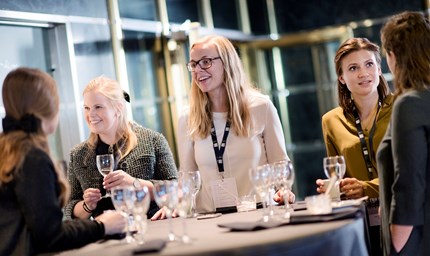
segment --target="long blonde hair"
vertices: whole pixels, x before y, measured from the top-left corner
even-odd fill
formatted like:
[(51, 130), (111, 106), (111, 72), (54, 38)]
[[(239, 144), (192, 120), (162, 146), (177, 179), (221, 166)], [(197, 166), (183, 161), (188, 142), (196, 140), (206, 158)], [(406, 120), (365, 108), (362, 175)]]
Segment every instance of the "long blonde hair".
[[(2, 93), (3, 101), (6, 113), (6, 117), (16, 120), (22, 120), (24, 116), (32, 115), (39, 120), (52, 120), (58, 115), (59, 107), (59, 98), (56, 84), (51, 76), (37, 69), (25, 68), (19, 68), (10, 72), (6, 77), (3, 84)], [(37, 148), (45, 152), (50, 155), (49, 146), (46, 135), (42, 129), (40, 121), (35, 132), (28, 132), (21, 130), (16, 130), (0, 133), (0, 154), (1, 158), (0, 165), (0, 187), (12, 181), (19, 175), (28, 152), (33, 148)], [(55, 170), (57, 174), (60, 191), (59, 199), (62, 207), (68, 199), (69, 193), (69, 186), (62, 169), (55, 165)]]
[[(126, 105), (125, 107), (126, 102), (124, 96), (124, 92), (120, 85), (117, 81), (103, 76), (99, 76), (88, 83), (83, 92), (83, 96), (88, 92), (92, 91), (96, 91), (100, 93), (106, 97), (109, 101), (111, 105), (114, 109), (120, 113), (118, 121), (118, 126), (116, 132), (116, 136), (119, 140), (124, 145), (117, 145), (120, 150), (118, 153), (120, 154), (120, 159), (126, 156), (137, 144), (137, 137), (132, 129), (127, 116)], [(92, 133), (91, 131), (88, 141), (89, 145), (94, 148), (96, 147), (98, 140), (98, 134)]]
[[(224, 70), (224, 78), (223, 85), (226, 89), (228, 100), (228, 111), (227, 118), (231, 123), (232, 130), (239, 136), (245, 137), (249, 136), (252, 124), (249, 109), (249, 105), (248, 96), (251, 91), (257, 92), (254, 87), (250, 84), (243, 68), (242, 62), (233, 45), (227, 38), (221, 36), (212, 35), (201, 38), (191, 46), (191, 49), (198, 45), (205, 44), (211, 44), (215, 46), (223, 64)], [(202, 92), (197, 85), (196, 81), (193, 78), (190, 93), (190, 113), (188, 122), (189, 132), (192, 137), (205, 138), (210, 134), (212, 119), (211, 103), (207, 94)]]

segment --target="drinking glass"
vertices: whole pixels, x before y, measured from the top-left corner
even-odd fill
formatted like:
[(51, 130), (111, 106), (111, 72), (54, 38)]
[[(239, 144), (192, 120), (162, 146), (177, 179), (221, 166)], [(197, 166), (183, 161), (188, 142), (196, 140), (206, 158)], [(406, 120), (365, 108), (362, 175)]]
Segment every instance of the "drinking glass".
[(133, 218), (137, 233), (134, 236), (136, 240), (139, 244), (144, 244), (144, 236), (146, 232), (147, 228), (147, 211), (149, 210), (150, 202), (150, 197), (149, 190), (147, 186), (139, 186), (141, 187), (134, 188), (135, 198), (133, 210)]
[(191, 239), (188, 234), (187, 230), (186, 219), (189, 214), (191, 208), (193, 203), (193, 198), (195, 187), (193, 180), (188, 177), (190, 176), (185, 175), (181, 175), (178, 180), (178, 203), (176, 209), (183, 222), (183, 233), (181, 241), (185, 244), (191, 243)]
[(160, 181), (154, 184), (153, 195), (154, 193), (154, 198), (157, 204), (161, 208), (165, 207), (166, 211), (166, 216), (168, 220), (169, 224), (169, 228), (168, 241), (174, 241), (178, 240), (173, 231), (172, 220), (172, 212), (178, 204), (178, 185), (177, 181), (171, 180), (172, 181), (166, 180), (168, 181)]
[(196, 197), (198, 193), (202, 186), (201, 176), (199, 171), (195, 171), (182, 171), (180, 172), (180, 176), (188, 180), (189, 178), (192, 189), (191, 188), (192, 198), (192, 203), (191, 210), (189, 216), (190, 217), (197, 217), (196, 206)]
[[(325, 174), (330, 180), (334, 179), (334, 186), (339, 186), (339, 181), (344, 177), (346, 170), (346, 166), (344, 157), (341, 155), (338, 155), (334, 156), (324, 157), (323, 161), (323, 165)], [(328, 191), (332, 190), (333, 185), (328, 184), (327, 192)], [(333, 184), (332, 180), (329, 182)]]
[(274, 176), (276, 177), (277, 182), (276, 182), (280, 189), (283, 196), (284, 203), (286, 211), (286, 215), (284, 215), (284, 217), (288, 217), (287, 213), (291, 211), (292, 209), (288, 199), (289, 199), (289, 191), (291, 191), (295, 176), (294, 169), (291, 161), (281, 161), (273, 163), (272, 167), (273, 167)]
[[(96, 158), (96, 162), (98, 170), (103, 177), (112, 172), (114, 168), (114, 158), (113, 154), (106, 154), (102, 155), (97, 155)], [(107, 188), (106, 190), (106, 194), (102, 197), (108, 197), (110, 196), (110, 192)]]
[(134, 192), (134, 187), (130, 186), (116, 186), (112, 191), (111, 199), (114, 206), (116, 210), (121, 212), (126, 219), (126, 233), (125, 242), (130, 243), (135, 241), (131, 234), (130, 229), (131, 223), (130, 223), (132, 219), (130, 217), (133, 206), (136, 199)]
[(330, 178), (334, 175), (337, 179), (342, 179), (344, 175), (346, 170), (346, 166), (344, 157), (341, 155), (338, 155), (334, 156), (324, 157), (323, 164), (325, 175), (328, 177), (326, 178)]
[(270, 165), (266, 164), (264, 165), (258, 166), (249, 170), (250, 179), (252, 183), (262, 202), (263, 208), (263, 221), (265, 222), (269, 221), (270, 215), (267, 211), (268, 196), (270, 179), (271, 174), (272, 170)]

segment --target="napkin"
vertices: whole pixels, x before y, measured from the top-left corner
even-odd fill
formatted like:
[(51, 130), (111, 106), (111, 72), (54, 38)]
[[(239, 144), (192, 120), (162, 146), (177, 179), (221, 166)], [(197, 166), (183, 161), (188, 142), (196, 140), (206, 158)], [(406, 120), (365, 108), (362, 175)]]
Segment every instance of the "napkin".
[(133, 248), (132, 253), (134, 255), (138, 255), (146, 253), (157, 252), (161, 250), (165, 247), (167, 241), (159, 239), (155, 239), (155, 240), (146, 241), (144, 244), (140, 245), (135, 248)]
[(309, 223), (330, 221), (356, 217), (361, 216), (361, 212), (358, 208), (354, 207), (350, 207), (333, 211), (332, 213), (315, 215), (310, 214), (304, 211), (296, 212), (291, 213), (289, 219), (277, 220), (279, 219), (273, 220), (275, 219), (270, 220), (267, 222), (262, 221), (244, 222), (238, 222), (222, 223), (218, 224), (218, 227), (231, 229), (229, 231), (255, 231), (272, 228), (279, 227), (285, 225)]
[(336, 210), (334, 210), (330, 213), (324, 214), (310, 214), (306, 212), (292, 213), (290, 216), (290, 224), (297, 224), (306, 223), (321, 222), (337, 220), (349, 218), (353, 218), (358, 217), (362, 214), (359, 208), (353, 207), (346, 207), (344, 208)]
[(254, 231), (272, 228), (284, 225), (289, 220), (283, 221), (274, 220), (270, 220), (266, 222), (262, 221), (244, 222), (234, 222), (218, 224), (219, 227), (224, 228), (228, 228), (232, 231)]

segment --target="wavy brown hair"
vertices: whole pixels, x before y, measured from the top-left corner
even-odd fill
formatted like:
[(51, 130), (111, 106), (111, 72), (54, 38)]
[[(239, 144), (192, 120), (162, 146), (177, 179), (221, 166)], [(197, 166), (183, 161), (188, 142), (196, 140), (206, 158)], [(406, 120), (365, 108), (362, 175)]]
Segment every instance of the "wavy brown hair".
[[(248, 98), (249, 94), (254, 92), (259, 93), (248, 80), (243, 67), (241, 60), (232, 43), (225, 37), (214, 35), (210, 35), (197, 40), (191, 47), (191, 49), (198, 45), (206, 44), (215, 46), (223, 64), (224, 70), (224, 78), (223, 85), (226, 89), (228, 100), (228, 110), (227, 119), (230, 120), (233, 131), (239, 136), (248, 137), (252, 126), (251, 121)], [(188, 123), (190, 130), (191, 137), (206, 138), (210, 133), (212, 118), (211, 103), (207, 94), (202, 92), (197, 85), (193, 78), (190, 93), (190, 113)]]
[(429, 21), (422, 13), (416, 12), (405, 12), (392, 16), (389, 20), (383, 27), (381, 31), (381, 39), (383, 48), (386, 50), (387, 54), (394, 53), (396, 60), (396, 67), (392, 70), (394, 77), (394, 82), (396, 90), (396, 96), (408, 89), (422, 90), (430, 88), (430, 26)]
[[(379, 67), (381, 66), (381, 59), (380, 50), (379, 46), (371, 42), (366, 38), (350, 38), (340, 45), (334, 58), (336, 73), (339, 78), (343, 73), (342, 66), (342, 62), (343, 58), (353, 52), (361, 50), (366, 50), (372, 52), (375, 56), (375, 58)], [(343, 84), (337, 79), (338, 98), (339, 104), (346, 112), (351, 113), (353, 109), (354, 105), (352, 101), (351, 94), (347, 86)], [(380, 81), (377, 89), (380, 101), (383, 101), (390, 92), (387, 81), (385, 79), (382, 75), (379, 75), (379, 79)]]
[[(41, 120), (51, 120), (58, 115), (59, 107), (59, 98), (55, 81), (50, 75), (37, 69), (25, 68), (18, 68), (8, 73), (3, 83), (2, 94), (6, 115), (14, 119), (19, 120), (25, 115), (32, 114), (37, 118)], [(45, 152), (50, 156), (50, 151), (46, 135), (40, 125), (36, 132), (29, 133), (19, 130), (12, 131), (0, 134), (0, 154), (1, 158), (0, 165), (0, 187), (12, 181), (19, 175), (28, 152), (33, 148), (37, 148)], [(68, 199), (69, 193), (69, 186), (62, 169), (55, 165), (55, 170), (57, 174), (60, 191), (59, 199), (62, 207)]]
[[(120, 140), (116, 143), (121, 143), (121, 145), (117, 145), (116, 148), (120, 149), (118, 153), (120, 154), (120, 159), (124, 157), (129, 154), (132, 149), (137, 145), (137, 137), (132, 129), (128, 119), (126, 108), (126, 101), (124, 97), (124, 92), (120, 85), (117, 81), (103, 76), (100, 76), (90, 81), (83, 91), (83, 95), (90, 91), (95, 91), (105, 96), (109, 101), (112, 107), (120, 113), (118, 121), (118, 126), (116, 130), (116, 136)], [(96, 134), (91, 132), (88, 141), (89, 145), (94, 148), (96, 147), (98, 140), (98, 134)]]

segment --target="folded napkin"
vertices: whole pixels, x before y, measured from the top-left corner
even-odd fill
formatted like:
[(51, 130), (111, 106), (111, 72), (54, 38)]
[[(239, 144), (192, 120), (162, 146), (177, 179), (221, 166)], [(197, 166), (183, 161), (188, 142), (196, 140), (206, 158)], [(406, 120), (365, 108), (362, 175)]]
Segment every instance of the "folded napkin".
[(266, 229), (273, 228), (285, 225), (294, 224), (321, 222), (337, 220), (349, 218), (354, 218), (362, 215), (359, 209), (355, 207), (349, 207), (333, 211), (332, 213), (326, 214), (313, 215), (306, 212), (307, 211), (294, 212), (290, 214), (290, 219), (277, 220), (272, 219), (267, 222), (263, 222), (262, 220), (250, 222), (239, 222), (221, 223), (217, 225), (222, 228), (227, 228), (231, 231), (254, 231)]
[(277, 227), (280, 226), (287, 224), (288, 220), (284, 221), (272, 220), (265, 222), (261, 220), (260, 221), (248, 222), (232, 222), (228, 223), (218, 224), (219, 227), (224, 228), (228, 228), (232, 231), (253, 231), (260, 230)]
[(349, 218), (353, 218), (361, 216), (361, 212), (359, 208), (353, 207), (346, 207), (344, 208), (338, 209), (334, 209), (331, 213), (323, 214), (310, 214), (306, 212), (295, 212), (291, 213), (290, 218), (290, 224), (312, 223), (313, 222), (321, 222), (337, 220)]
[(133, 254), (134, 255), (138, 255), (146, 253), (157, 252), (161, 250), (165, 247), (166, 243), (166, 241), (165, 240), (157, 239), (156, 240), (152, 240), (148, 241), (143, 244), (138, 246), (132, 250)]

